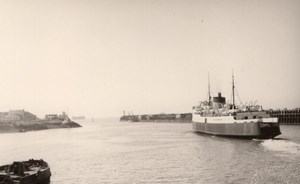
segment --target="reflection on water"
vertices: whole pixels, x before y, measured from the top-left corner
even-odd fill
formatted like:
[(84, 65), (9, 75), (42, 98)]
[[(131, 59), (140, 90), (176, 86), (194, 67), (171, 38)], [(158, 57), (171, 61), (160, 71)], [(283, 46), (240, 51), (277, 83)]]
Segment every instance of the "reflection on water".
[(300, 139), (295, 127), (282, 126), (283, 135), (274, 140), (242, 140), (207, 136), (193, 132), (191, 124), (171, 123), (124, 123), (114, 119), (106, 120), (101, 119), (91, 122), (87, 120), (79, 122), (85, 127), (74, 129), (62, 129), (10, 134), (0, 134), (1, 142), (0, 164), (10, 163), (14, 160), (26, 160), (30, 158), (43, 159), (50, 164), (52, 173), (51, 184), (102, 183), (208, 183), (297, 183), (300, 179), (299, 159), (300, 155)]

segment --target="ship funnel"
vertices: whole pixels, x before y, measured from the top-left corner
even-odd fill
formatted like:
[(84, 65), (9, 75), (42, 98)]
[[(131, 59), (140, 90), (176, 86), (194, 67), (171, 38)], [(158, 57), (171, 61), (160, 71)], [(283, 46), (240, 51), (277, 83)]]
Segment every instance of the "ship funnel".
[(223, 98), (220, 92), (219, 92), (217, 97), (213, 97), (213, 102), (218, 103), (225, 104), (225, 100), (226, 100), (224, 96)]

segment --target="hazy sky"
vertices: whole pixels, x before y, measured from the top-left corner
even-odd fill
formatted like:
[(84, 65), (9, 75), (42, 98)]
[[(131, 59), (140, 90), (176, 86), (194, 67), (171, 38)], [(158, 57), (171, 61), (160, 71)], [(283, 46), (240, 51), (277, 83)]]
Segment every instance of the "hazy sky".
[(82, 115), (100, 117), (121, 116), (123, 110), (130, 111), (135, 114), (152, 113), (189, 112), (196, 103), (207, 98), (207, 77), (210, 72), (211, 90), (215, 96), (220, 90), (229, 100), (231, 93), (231, 74), (234, 69), (237, 90), (242, 102), (257, 101), (266, 108), (291, 108), (300, 107), (300, 72), (300, 1), (284, 0), (118, 0), (0, 0), (0, 78), (1, 82), (0, 99), (0, 111), (7, 111), (11, 109), (24, 109), (42, 117), (48, 113), (59, 113), (66, 110), (70, 115)]

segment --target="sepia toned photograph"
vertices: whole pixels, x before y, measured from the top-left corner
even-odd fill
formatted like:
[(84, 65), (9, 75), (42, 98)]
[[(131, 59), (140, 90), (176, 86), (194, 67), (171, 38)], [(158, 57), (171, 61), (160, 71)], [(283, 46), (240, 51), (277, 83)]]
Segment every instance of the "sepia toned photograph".
[(300, 184), (300, 2), (296, 0), (0, 0), (0, 161), (0, 184)]

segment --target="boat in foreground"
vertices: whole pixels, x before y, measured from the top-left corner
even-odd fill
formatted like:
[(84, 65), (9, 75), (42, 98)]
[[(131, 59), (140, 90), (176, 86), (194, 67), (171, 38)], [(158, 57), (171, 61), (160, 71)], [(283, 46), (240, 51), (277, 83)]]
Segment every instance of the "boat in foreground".
[(193, 108), (192, 121), (193, 129), (198, 132), (208, 134), (219, 136), (234, 137), (238, 138), (255, 139), (266, 139), (273, 138), (281, 134), (279, 125), (278, 118), (271, 117), (266, 111), (262, 110), (262, 107), (254, 104), (248, 105), (236, 106), (234, 99), (234, 79), (232, 76), (233, 82), (232, 90), (233, 98), (233, 103), (226, 103), (225, 97), (222, 97), (220, 92), (217, 97), (214, 97), (211, 101), (210, 90), (209, 88), (209, 97), (208, 101), (203, 101), (198, 105)]
[(0, 184), (40, 184), (49, 183), (51, 174), (50, 169), (48, 163), (42, 160), (35, 160), (31, 159), (27, 161), (16, 161), (11, 164), (7, 165), (0, 166)]

